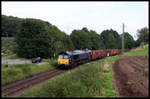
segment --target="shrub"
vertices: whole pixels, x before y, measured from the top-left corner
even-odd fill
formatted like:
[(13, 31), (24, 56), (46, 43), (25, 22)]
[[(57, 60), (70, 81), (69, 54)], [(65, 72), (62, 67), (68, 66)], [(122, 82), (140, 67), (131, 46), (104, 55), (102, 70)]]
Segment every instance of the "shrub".
[(17, 52), (18, 56), (26, 58), (41, 57), (49, 57), (50, 53), (51, 44), (50, 43), (50, 39), (51, 39), (47, 29), (48, 29), (48, 25), (43, 21), (38, 19), (26, 19), (22, 21), (20, 32), (17, 33), (15, 39), (18, 45), (17, 50)]

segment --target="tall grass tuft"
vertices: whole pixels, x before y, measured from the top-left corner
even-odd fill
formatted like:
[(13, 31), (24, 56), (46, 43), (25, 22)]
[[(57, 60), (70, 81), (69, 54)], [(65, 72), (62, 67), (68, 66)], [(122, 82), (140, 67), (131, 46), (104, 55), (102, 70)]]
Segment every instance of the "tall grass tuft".
[(33, 64), (21, 64), (19, 65), (14, 65), (7, 68), (2, 68), (2, 77), (1, 75), (2, 79), (2, 84), (6, 84), (17, 80), (20, 80), (26, 77), (37, 74), (44, 72), (45, 72), (54, 68), (55, 67), (48, 64), (39, 65)]

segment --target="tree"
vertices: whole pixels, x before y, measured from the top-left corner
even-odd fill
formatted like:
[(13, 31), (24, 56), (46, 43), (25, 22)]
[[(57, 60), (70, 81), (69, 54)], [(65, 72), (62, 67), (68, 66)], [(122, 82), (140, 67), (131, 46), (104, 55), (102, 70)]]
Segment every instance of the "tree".
[(71, 39), (69, 35), (65, 35), (63, 39), (63, 42), (65, 46), (66, 50), (72, 51), (74, 48), (74, 46)]
[(99, 34), (97, 34), (94, 30), (90, 30), (89, 33), (91, 39), (92, 45), (93, 46), (91, 46), (93, 50), (104, 49), (105, 47), (101, 39)]
[(90, 40), (90, 35), (89, 37), (88, 33), (83, 30), (73, 30), (70, 36), (73, 43), (76, 49), (87, 49), (85, 48), (91, 49), (91, 46), (92, 44)]
[[(23, 20), (26, 20), (24, 18), (20, 18), (11, 16), (1, 15), (2, 17), (2, 37), (6, 37), (6, 33), (5, 35), (6, 31), (8, 33), (8, 37), (14, 37), (16, 33), (18, 33), (20, 31), (21, 25)], [(45, 21), (44, 21), (49, 27), (51, 24), (49, 22)]]
[(15, 37), (15, 39), (17, 43), (18, 46), (17, 51), (18, 56), (28, 58), (38, 57), (47, 58), (50, 54), (50, 50), (51, 46), (50, 42), (51, 42), (50, 34), (48, 32), (48, 25), (43, 21), (38, 19), (34, 19), (28, 18), (24, 20), (23, 19), (23, 23), (22, 21), (20, 32), (17, 33)]
[(100, 37), (102, 41), (105, 46), (106, 49), (120, 49), (121, 47), (121, 41), (120, 43), (121, 40), (119, 35), (118, 32), (111, 29), (110, 30), (106, 30), (102, 31), (102, 34), (101, 32)]
[(9, 33), (8, 34), (8, 37), (12, 37), (17, 33), (19, 32), (20, 26), (22, 22), (23, 19), (17, 17), (9, 16), (2, 15), (2, 36), (5, 37), (7, 36), (5, 33)]
[(90, 30), (90, 31), (85, 27), (84, 27), (80, 30), (73, 30), (70, 36), (73, 43), (76, 49), (86, 49), (87, 48), (93, 50), (104, 49), (105, 48), (103, 43), (101, 39), (99, 34), (97, 34), (94, 30)]
[(48, 33), (52, 36), (50, 36), (52, 44), (51, 42), (51, 55), (53, 58), (54, 53), (57, 58), (58, 53), (61, 51), (73, 50), (74, 48), (74, 46), (70, 38), (70, 36), (69, 36), (64, 32), (63, 32), (56, 27), (55, 25), (52, 25), (48, 27)]
[[(127, 32), (125, 32), (124, 35), (124, 44), (125, 42), (124, 46), (125, 44), (125, 49), (130, 49), (134, 47), (135, 46), (135, 42), (132, 36)], [(122, 37), (122, 34), (119, 36)]]
[(148, 36), (149, 38), (149, 29), (146, 27), (143, 28), (139, 29), (138, 28), (137, 33), (138, 38), (137, 41), (138, 41), (137, 45), (140, 45), (141, 42), (148, 43), (149, 39)]

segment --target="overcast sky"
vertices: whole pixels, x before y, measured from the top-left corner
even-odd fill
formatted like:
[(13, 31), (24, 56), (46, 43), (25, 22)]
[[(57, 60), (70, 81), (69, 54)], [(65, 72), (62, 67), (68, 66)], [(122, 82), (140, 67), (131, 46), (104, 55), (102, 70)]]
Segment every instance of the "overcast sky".
[(144, 27), (148, 27), (149, 18), (148, 15), (148, 2), (97, 2), (47, 2), (6, 2), (2, 1), (2, 15), (13, 16), (19, 17), (22, 18), (35, 18), (50, 22), (52, 24), (57, 26), (60, 30), (65, 32), (65, 33), (69, 34), (75, 29), (83, 29), (81, 28), (86, 27), (90, 30), (94, 30), (99, 34), (104, 30), (109, 29), (113, 29), (117, 31), (120, 35), (122, 32), (122, 23), (126, 24), (125, 25), (125, 32), (129, 32), (136, 40), (136, 37), (137, 29), (140, 29)]

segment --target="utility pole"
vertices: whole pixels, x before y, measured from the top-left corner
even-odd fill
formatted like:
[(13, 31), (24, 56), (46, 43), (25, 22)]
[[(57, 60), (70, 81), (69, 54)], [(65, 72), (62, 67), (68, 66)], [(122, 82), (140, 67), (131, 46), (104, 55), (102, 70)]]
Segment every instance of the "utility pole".
[(123, 28), (122, 41), (122, 54), (124, 51), (124, 22), (123, 24)]
[[(8, 57), (7, 59), (8, 56), (6, 56), (6, 63), (5, 67), (8, 67), (8, 60), (7, 62)], [(8, 34), (9, 33), (5, 32), (6, 36), (7, 41), (8, 39)], [(5, 51), (7, 52), (7, 50)], [(9, 53), (7, 53), (7, 54), (8, 54)]]

